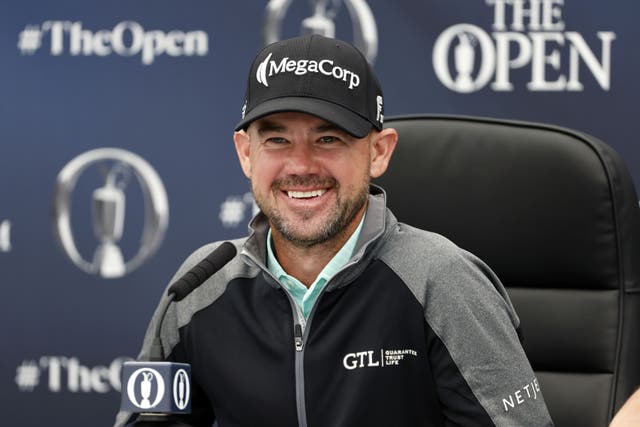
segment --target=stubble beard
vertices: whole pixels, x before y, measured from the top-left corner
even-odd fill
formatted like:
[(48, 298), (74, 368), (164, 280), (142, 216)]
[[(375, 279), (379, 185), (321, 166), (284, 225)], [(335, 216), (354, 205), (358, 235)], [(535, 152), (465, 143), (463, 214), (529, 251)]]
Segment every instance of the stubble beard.
[[(306, 248), (326, 243), (340, 235), (351, 223), (366, 203), (368, 199), (369, 187), (369, 180), (367, 176), (353, 198), (338, 197), (335, 205), (329, 213), (326, 221), (318, 227), (315, 233), (309, 234), (303, 234), (296, 222), (305, 221), (315, 216), (313, 211), (304, 212), (299, 219), (293, 220), (286, 218), (276, 207), (271, 205), (254, 189), (254, 197), (258, 206), (267, 217), (272, 227), (284, 238), (295, 246)], [(284, 185), (308, 185), (329, 186), (339, 194), (340, 186), (334, 178), (321, 178), (314, 175), (310, 176), (294, 176), (278, 180), (273, 183), (271, 190), (276, 195)]]

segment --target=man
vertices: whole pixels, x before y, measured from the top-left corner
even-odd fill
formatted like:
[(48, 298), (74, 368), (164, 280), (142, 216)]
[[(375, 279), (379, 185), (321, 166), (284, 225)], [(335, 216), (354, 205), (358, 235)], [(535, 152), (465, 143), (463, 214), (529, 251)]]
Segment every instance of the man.
[[(385, 206), (385, 193), (369, 181), (385, 172), (398, 139), (395, 129), (383, 129), (383, 96), (377, 79), (363, 56), (351, 44), (314, 35), (282, 41), (264, 48), (255, 59), (250, 71), (242, 117), (234, 135), (236, 150), (261, 212), (252, 220), (250, 237), (233, 242), (242, 253), (190, 295), (170, 307), (162, 328), (163, 344), (169, 359), (192, 364), (193, 414), (181, 420), (190, 424), (208, 426), (216, 419), (221, 427), (236, 426), (543, 426), (552, 425), (535, 377), (515, 333), (519, 322), (504, 288), (487, 266), (443, 237), (399, 223)], [(175, 276), (179, 277), (218, 245), (213, 243), (193, 253)], [(148, 355), (151, 336), (149, 332), (140, 357)], [(158, 319), (156, 312), (150, 330)]]

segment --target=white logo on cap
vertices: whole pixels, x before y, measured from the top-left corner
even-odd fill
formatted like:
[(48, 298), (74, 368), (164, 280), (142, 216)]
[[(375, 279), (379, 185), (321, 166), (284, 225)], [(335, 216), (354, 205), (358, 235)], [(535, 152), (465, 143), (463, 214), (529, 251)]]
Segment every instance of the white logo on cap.
[(273, 53), (269, 53), (267, 57), (258, 67), (256, 74), (257, 81), (268, 87), (266, 72), (267, 65)]
[(281, 73), (293, 73), (298, 76), (306, 75), (308, 73), (319, 73), (344, 82), (350, 90), (360, 85), (360, 79), (359, 75), (348, 69), (338, 66), (334, 66), (334, 61), (330, 59), (323, 59), (318, 61), (302, 59), (296, 60), (285, 57), (278, 62), (271, 60), (272, 52), (260, 63), (256, 71), (256, 77), (257, 81), (267, 87), (269, 87), (268, 78)]
[(245, 101), (242, 108), (241, 113), (241, 118), (244, 119), (246, 114), (247, 106), (247, 102), (245, 99)]

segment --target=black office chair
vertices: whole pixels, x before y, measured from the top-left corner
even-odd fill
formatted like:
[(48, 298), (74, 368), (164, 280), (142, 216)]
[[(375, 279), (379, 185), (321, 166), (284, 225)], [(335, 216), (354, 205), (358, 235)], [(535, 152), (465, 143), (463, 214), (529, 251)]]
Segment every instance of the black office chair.
[(558, 427), (604, 427), (640, 382), (640, 211), (632, 179), (620, 158), (609, 146), (590, 136), (572, 130), (540, 124), (480, 118), (444, 116), (408, 116), (388, 119), (386, 125), (399, 131), (399, 142), (388, 172), (376, 182), (388, 191), (389, 205), (400, 220), (418, 227), (443, 234), (460, 246), (476, 254), (491, 266), (506, 286), (520, 317), (524, 338), (523, 345), (540, 382), (551, 415)]

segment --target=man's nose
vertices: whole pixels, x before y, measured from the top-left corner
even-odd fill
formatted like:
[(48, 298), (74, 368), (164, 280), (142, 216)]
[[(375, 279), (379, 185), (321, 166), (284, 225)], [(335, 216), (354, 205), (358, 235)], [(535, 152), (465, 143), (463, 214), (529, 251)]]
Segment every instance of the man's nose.
[(309, 174), (318, 172), (319, 166), (317, 154), (311, 144), (294, 144), (288, 155), (287, 161), (288, 171), (290, 174), (301, 175)]

